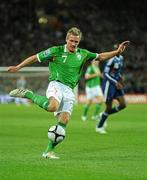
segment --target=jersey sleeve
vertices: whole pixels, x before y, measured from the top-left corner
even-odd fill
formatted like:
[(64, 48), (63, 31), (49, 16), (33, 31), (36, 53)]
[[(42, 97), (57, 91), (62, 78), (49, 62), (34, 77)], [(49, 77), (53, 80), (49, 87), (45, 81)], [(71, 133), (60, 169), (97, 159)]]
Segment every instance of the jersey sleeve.
[(87, 60), (91, 60), (90, 61), (97, 59), (95, 58), (98, 58), (99, 54), (97, 53), (93, 53), (87, 50), (86, 53), (87, 51), (87, 58), (86, 56)]
[(42, 51), (38, 53), (37, 54), (37, 58), (39, 62), (41, 62), (49, 60), (55, 56), (56, 56), (57, 51), (57, 47), (51, 47), (53, 48), (49, 48), (46, 50)]

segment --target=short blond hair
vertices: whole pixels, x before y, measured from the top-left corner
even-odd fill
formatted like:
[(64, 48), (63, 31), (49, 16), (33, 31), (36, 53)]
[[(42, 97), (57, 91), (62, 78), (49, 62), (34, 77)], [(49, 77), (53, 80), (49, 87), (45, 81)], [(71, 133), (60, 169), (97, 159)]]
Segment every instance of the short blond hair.
[(79, 36), (81, 40), (82, 36), (82, 34), (81, 30), (76, 27), (74, 27), (70, 28), (67, 32), (66, 39), (70, 33), (71, 34), (75, 36)]

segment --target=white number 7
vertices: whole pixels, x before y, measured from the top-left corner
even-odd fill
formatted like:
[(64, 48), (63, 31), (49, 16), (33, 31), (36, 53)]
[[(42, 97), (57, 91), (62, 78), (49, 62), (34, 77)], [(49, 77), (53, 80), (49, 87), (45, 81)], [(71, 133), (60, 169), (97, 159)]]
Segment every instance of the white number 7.
[(64, 58), (63, 63), (65, 63), (67, 59), (67, 56), (61, 56)]

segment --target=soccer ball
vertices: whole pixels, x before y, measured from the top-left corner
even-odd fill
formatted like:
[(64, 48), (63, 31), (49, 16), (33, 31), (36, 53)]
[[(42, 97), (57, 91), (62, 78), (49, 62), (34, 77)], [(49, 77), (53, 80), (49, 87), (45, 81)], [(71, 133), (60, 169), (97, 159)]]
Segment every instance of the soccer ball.
[(65, 137), (65, 131), (63, 127), (62, 129), (62, 127), (58, 125), (53, 125), (55, 126), (51, 126), (48, 131), (48, 138), (55, 143), (58, 143), (62, 141)]

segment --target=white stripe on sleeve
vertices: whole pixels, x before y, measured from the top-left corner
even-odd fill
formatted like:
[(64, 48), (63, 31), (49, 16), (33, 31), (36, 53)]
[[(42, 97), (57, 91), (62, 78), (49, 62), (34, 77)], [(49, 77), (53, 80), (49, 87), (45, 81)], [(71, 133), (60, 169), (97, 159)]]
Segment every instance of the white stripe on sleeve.
[(37, 54), (37, 59), (40, 63), (41, 61), (39, 57), (39, 54)]

